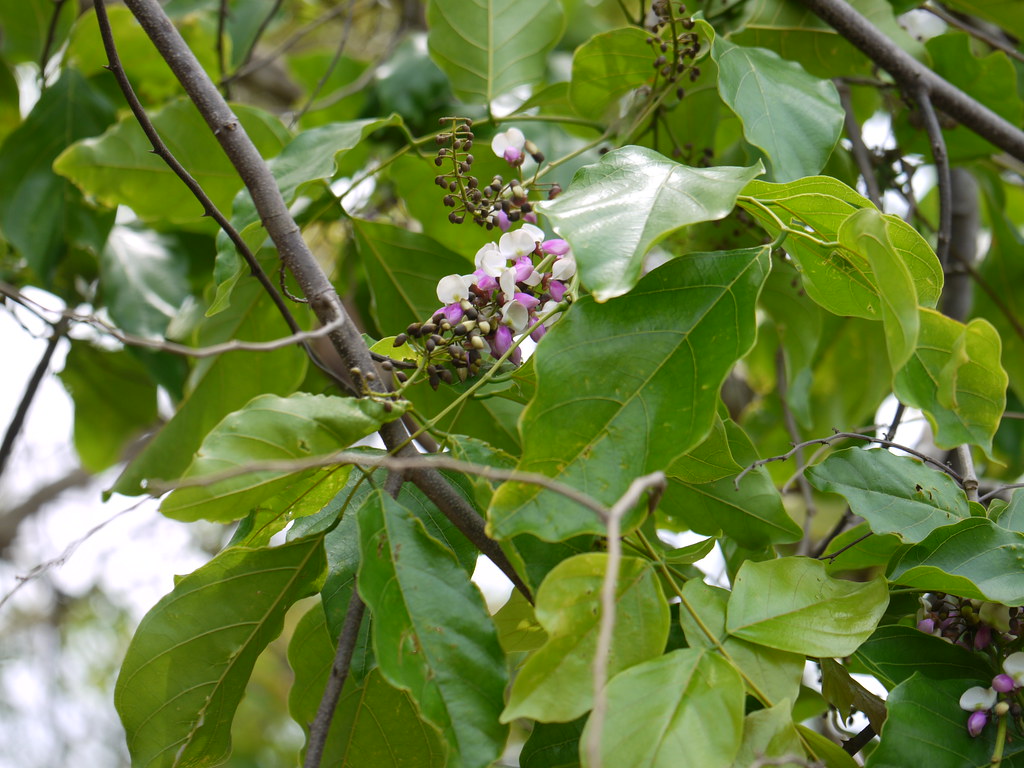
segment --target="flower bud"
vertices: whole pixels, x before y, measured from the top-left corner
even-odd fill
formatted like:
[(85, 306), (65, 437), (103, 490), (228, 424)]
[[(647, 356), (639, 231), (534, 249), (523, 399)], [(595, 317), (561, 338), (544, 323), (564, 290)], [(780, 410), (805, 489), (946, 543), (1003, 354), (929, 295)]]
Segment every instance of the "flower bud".
[(977, 737), (981, 733), (988, 721), (988, 713), (984, 711), (975, 711), (969, 716), (967, 726), (968, 732), (971, 737)]

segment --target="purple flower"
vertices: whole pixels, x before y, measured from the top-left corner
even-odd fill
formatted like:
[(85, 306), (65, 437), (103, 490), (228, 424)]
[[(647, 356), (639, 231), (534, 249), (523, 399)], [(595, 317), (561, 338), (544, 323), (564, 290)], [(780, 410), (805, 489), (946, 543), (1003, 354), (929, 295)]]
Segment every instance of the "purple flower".
[(445, 306), (439, 311), (443, 314), (450, 324), (455, 325), (461, 320), (464, 314), (464, 311), (460, 303), (456, 302)]
[(482, 269), (478, 269), (473, 274), (476, 279), (475, 284), (480, 290), (487, 293), (498, 289), (498, 283), (496, 278), (485, 273)]
[(522, 219), (526, 222), (532, 224), (537, 224), (538, 220), (537, 214), (531, 211), (523, 215)]
[(988, 715), (987, 711), (975, 711), (969, 716), (967, 726), (968, 732), (971, 737), (978, 737), (986, 725), (988, 720)]
[(1010, 692), (1016, 688), (1016, 683), (1010, 675), (1004, 674), (997, 674), (992, 681), (992, 688), (996, 691), (1002, 693)]
[(540, 300), (530, 294), (519, 292), (514, 293), (514, 300), (527, 308), (527, 310), (531, 310), (540, 304)]
[(492, 215), (495, 223), (503, 232), (507, 232), (511, 226), (511, 223), (506, 213), (503, 210), (499, 209)]
[(977, 629), (974, 638), (974, 650), (982, 650), (990, 646), (992, 633), (990, 627), (985, 624), (980, 624)]
[(496, 134), (493, 138), (491, 144), (492, 149), (496, 155), (503, 158), (512, 165), (517, 167), (522, 164), (524, 157), (523, 149), (526, 141), (524, 134), (517, 128), (511, 128), (506, 131)]
[(548, 287), (548, 291), (554, 301), (559, 302), (561, 301), (566, 291), (566, 286), (561, 281), (555, 280), (550, 280)]
[(549, 239), (541, 243), (541, 249), (546, 253), (559, 256), (564, 255), (569, 252), (570, 248), (569, 244), (564, 239)]
[(539, 324), (530, 334), (530, 338), (535, 342), (539, 342), (544, 335), (546, 334), (547, 330), (544, 324)]
[(918, 630), (927, 634), (932, 634), (935, 629), (935, 621), (931, 618), (926, 618), (921, 620), (917, 624), (917, 628)]
[(511, 329), (505, 325), (500, 325), (496, 330), (490, 342), (492, 354), (495, 358), (499, 358), (507, 352), (512, 345), (513, 335)]
[(528, 256), (521, 256), (514, 261), (515, 278), (516, 282), (527, 282), (534, 273), (532, 259)]

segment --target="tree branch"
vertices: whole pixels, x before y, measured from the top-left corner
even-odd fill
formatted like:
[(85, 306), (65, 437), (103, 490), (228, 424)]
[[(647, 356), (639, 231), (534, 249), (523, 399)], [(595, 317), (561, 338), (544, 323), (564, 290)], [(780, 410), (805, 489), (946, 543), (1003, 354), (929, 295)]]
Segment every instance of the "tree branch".
[(971, 130), (1019, 160), (1024, 160), (1024, 132), (936, 74), (901, 49), (844, 0), (801, 0), (802, 3), (888, 73), (910, 97), (921, 87), (926, 88), (933, 104)]
[(937, 234), (936, 253), (940, 264), (945, 272), (950, 266), (949, 254), (952, 228), (952, 185), (948, 155), (941, 127), (928, 90), (924, 85), (920, 84), (912, 94), (921, 111), (924, 126), (929, 138), (933, 159), (937, 173), (937, 182), (939, 201), (939, 226)]
[(878, 209), (882, 210), (881, 194), (870, 153), (864, 142), (860, 126), (857, 122), (853, 107), (849, 85), (841, 79), (835, 79), (835, 83), (845, 115), (844, 119), (846, 132), (851, 144), (852, 153), (866, 187), (867, 196)]
[(26, 386), (21, 399), (5, 433), (3, 441), (0, 445), (0, 476), (2, 476), (13, 451), (14, 444), (20, 432), (43, 378), (47, 372), (52, 358), (58, 344), (67, 332), (67, 321), (61, 320), (52, 325), (52, 332), (42, 355)]

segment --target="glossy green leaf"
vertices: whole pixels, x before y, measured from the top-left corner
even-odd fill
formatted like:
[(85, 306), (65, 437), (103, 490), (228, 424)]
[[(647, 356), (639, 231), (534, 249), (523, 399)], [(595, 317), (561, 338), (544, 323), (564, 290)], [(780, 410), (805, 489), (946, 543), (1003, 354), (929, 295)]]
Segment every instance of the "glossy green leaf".
[[(101, 136), (79, 142), (69, 147), (53, 163), (54, 170), (71, 181), (84, 192), (109, 207), (128, 205), (141, 218), (148, 221), (164, 221), (195, 226), (204, 212), (201, 206), (161, 158), (152, 153), (152, 148), (133, 115), (128, 113)], [(208, 126), (188, 98), (182, 98), (149, 115), (172, 153), (189, 171), (219, 209), (227, 211), (242, 182)], [(266, 157), (276, 155), (284, 144), (286, 133), (276, 118), (256, 108), (236, 104), (232, 109), (261, 154)]]
[(1024, 604), (1024, 534), (1002, 528), (986, 518), (972, 517), (956, 524), (937, 529), (922, 541), (894, 557), (888, 577), (891, 582), (928, 591), (943, 591), (969, 598), (998, 602), (1008, 605)]
[(826, 736), (806, 726), (797, 724), (797, 730), (802, 740), (808, 747), (824, 764), (828, 768), (856, 768), (859, 764), (839, 745)]
[(59, 80), (48, 87), (22, 124), (8, 135), (0, 149), (0, 228), (6, 241), (13, 245), (40, 279), (47, 282), (68, 241), (78, 241), (95, 248), (101, 243), (113, 221), (112, 216), (99, 215), (86, 205), (78, 191), (53, 170), (54, 159), (73, 141), (101, 133), (114, 118), (114, 107), (103, 92), (73, 69), (64, 70)]
[(783, 59), (775, 52), (762, 48), (747, 48), (716, 36), (712, 43), (711, 54), (719, 69), (718, 90), (724, 101), (743, 123), (745, 139), (766, 153), (774, 181), (785, 182), (816, 174), (824, 167), (842, 132), (844, 115), (835, 86), (829, 81), (809, 75), (799, 64)]
[[(648, 274), (630, 294), (603, 305), (584, 297), (549, 331), (535, 353), (538, 392), (519, 420), (525, 449), (518, 468), (555, 476), (607, 504), (614, 503), (636, 476), (666, 467), (705, 438), (712, 426), (719, 389), (732, 364), (749, 349), (754, 339), (753, 306), (768, 269), (766, 247), (738, 251), (692, 255), (668, 263)], [(557, 516), (550, 515), (551, 493), (526, 484), (506, 483), (496, 493), (489, 512), (492, 528), (500, 538), (526, 531), (550, 541), (588, 532), (600, 533), (604, 527), (592, 512), (559, 498)]]
[(853, 658), (890, 689), (917, 673), (936, 680), (952, 678), (973, 679), (986, 686), (991, 682), (992, 670), (984, 657), (945, 640), (922, 632), (913, 627), (894, 625), (880, 627), (858, 649)]
[[(816, 657), (838, 657), (850, 655), (875, 629), (888, 604), (889, 596), (884, 580), (879, 579), (858, 583), (835, 579), (827, 575), (823, 562), (806, 558), (787, 557), (763, 562), (745, 561), (736, 576), (727, 614), (727, 630), (729, 634), (763, 645)], [(807, 627), (815, 627), (815, 632), (808, 632)]]
[(744, 679), (748, 692), (760, 698), (766, 698), (768, 703), (777, 703), (786, 700), (795, 701), (798, 695), (804, 668), (804, 656), (754, 643), (729, 635), (726, 631), (726, 617), (729, 592), (724, 589), (710, 586), (699, 579), (690, 579), (684, 586), (679, 615), (680, 624), (691, 647), (708, 649), (721, 648), (727, 660)]
[(654, 48), (646, 42), (649, 34), (636, 27), (625, 27), (598, 34), (577, 48), (573, 56), (572, 73), (569, 90), (569, 99), (574, 109), (580, 114), (589, 118), (601, 116), (628, 92), (649, 82), (653, 76), (652, 64), (655, 57)]
[(977, 318), (964, 325), (934, 310), (920, 309), (920, 339), (912, 357), (897, 374), (894, 381), (895, 393), (905, 404), (922, 409), (932, 425), (937, 446), (950, 449), (963, 443), (977, 445), (991, 454), (993, 438), (1005, 409), (1008, 377), (1001, 364), (1001, 338), (995, 328), (984, 319)]
[[(966, 725), (969, 713), (961, 709), (958, 704), (961, 694), (976, 682), (959, 679), (933, 679), (916, 673), (891, 691), (887, 700), (889, 716), (881, 735), (881, 742), (866, 761), (867, 768), (904, 768), (908, 765), (926, 765), (930, 768), (983, 768), (990, 765), (996, 741), (996, 729), (992, 723), (976, 739), (969, 736)], [(1016, 739), (1005, 745), (1001, 765), (1010, 768), (1024, 764), (1021, 760), (1024, 742)]]
[(317, 591), (324, 566), (322, 537), (314, 536), (269, 549), (229, 548), (181, 581), (143, 619), (128, 649), (116, 684), (114, 700), (125, 728), (133, 765), (151, 768), (190, 765), (216, 765), (226, 760), (231, 749), (231, 723), (258, 654), (281, 632), (285, 613), (295, 601)]
[[(878, 297), (879, 289), (871, 265), (859, 251), (836, 250), (833, 244), (837, 239), (840, 228), (850, 215), (861, 209), (874, 209), (870, 202), (837, 179), (824, 176), (802, 179), (786, 184), (773, 184), (756, 180), (746, 186), (738, 203), (774, 237), (780, 233), (777, 219), (787, 226), (813, 232), (817, 239), (791, 235), (785, 242), (786, 251), (794, 258), (809, 297), (832, 313), (876, 320), (881, 318)], [(922, 236), (897, 216), (883, 215), (887, 240), (911, 273), (919, 305), (934, 308), (942, 291), (943, 273), (936, 256)]]
[[(258, 461), (301, 461), (330, 455), (377, 431), (381, 424), (399, 417), (404, 409), (398, 403), (385, 403), (370, 399), (296, 393), (288, 397), (265, 395), (254, 398), (242, 408), (226, 416), (204, 439), (184, 478), (193, 479), (237, 469)], [(227, 521), (241, 517), (257, 504), (282, 492), (291, 485), (316, 482), (317, 476), (333, 471), (331, 467), (296, 472), (264, 471), (245, 474), (206, 485), (179, 489), (171, 493), (161, 504), (161, 512), (171, 518), (189, 521), (200, 519)], [(333, 484), (343, 485), (346, 477), (333, 473)]]
[[(737, 487), (735, 479), (739, 469), (711, 483), (696, 483), (674, 476), (678, 461), (669, 467), (669, 482), (658, 508), (671, 519), (687, 526), (695, 532), (710, 535), (721, 531), (742, 545), (751, 548), (760, 548), (771, 544), (797, 542), (802, 536), (802, 529), (787, 513), (780, 495), (766, 469), (761, 467), (747, 474)], [(749, 438), (740, 427), (730, 421), (724, 425), (731, 456), (744, 465), (750, 465), (759, 458)]]
[[(1024, 493), (1019, 490), (1013, 491), (1008, 504), (997, 514), (993, 514), (994, 521), (1001, 527), (1017, 532), (1024, 533)], [(993, 508), (990, 505), (990, 513)]]
[[(632, 667), (612, 678), (607, 687), (608, 709), (601, 740), (601, 764), (626, 768), (675, 768), (682, 765), (729, 768), (741, 744), (744, 712), (744, 695), (740, 678), (733, 668), (716, 653), (695, 649), (680, 649)], [(589, 736), (589, 721), (580, 740), (585, 744)], [(589, 766), (587, 751), (582, 750), (582, 766)]]
[(128, 442), (138, 437), (157, 420), (157, 393), (156, 386), (139, 363), (126, 351), (110, 352), (102, 350), (85, 341), (77, 341), (72, 344), (60, 376), (75, 404), (74, 443), (83, 466), (93, 472), (102, 471), (122, 459)]
[[(270, 393), (284, 396), (295, 390), (305, 374), (307, 359), (302, 349), (294, 347), (270, 352), (237, 352), (202, 361), (193, 372), (190, 390), (172, 418), (125, 469), (111, 490), (128, 495), (144, 493), (144, 481), (175, 479), (184, 473), (208, 432), (226, 415), (238, 409), (255, 396)], [(206, 321), (200, 329), (198, 342), (205, 345), (236, 338), (253, 341), (279, 338), (288, 333), (287, 327), (257, 281), (248, 281), (239, 286), (235, 304), (232, 309)]]
[[(568, 722), (580, 716), (591, 708), (593, 700), (592, 669), (598, 634), (600, 594), (607, 563), (607, 555), (593, 553), (573, 557), (562, 562), (550, 572), (535, 596), (536, 617), (548, 635), (548, 641), (528, 659), (514, 681), (507, 706), (501, 716), (502, 723), (523, 717), (546, 721)], [(653, 569), (643, 560), (626, 557), (622, 560), (616, 591), (616, 618), (608, 664), (609, 678), (634, 665), (663, 653), (669, 630), (669, 608)]]
[[(732, 39), (746, 45), (755, 45), (774, 50), (785, 58), (799, 62), (813, 75), (825, 78), (858, 74), (868, 74), (872, 68), (871, 61), (811, 10), (797, 0), (755, 0), (748, 4), (748, 13), (742, 29)], [(854, 7), (889, 38), (902, 48), (918, 58), (925, 56), (924, 47), (901, 27), (896, 18), (892, 4), (886, 0), (855, 0)]]
[(466, 103), (486, 105), (520, 85), (534, 85), (542, 80), (545, 73), (546, 55), (561, 37), (565, 22), (561, 4), (555, 0), (520, 0), (513, 4), (496, 0), (476, 0), (468, 4), (462, 0), (430, 0), (427, 10), (428, 42), (431, 58), (448, 76), (455, 94)]
[(150, 231), (115, 225), (100, 256), (101, 280), (104, 302), (112, 318), (119, 328), (137, 335), (160, 338), (177, 314), (189, 293), (188, 272), (189, 264), (182, 254), (174, 248), (175, 243)]
[(507, 678), (503, 653), (481, 595), (449, 551), (428, 535), (419, 520), (389, 496), (378, 491), (368, 497), (358, 514), (362, 557), (358, 587), (374, 618), (374, 649), (381, 671), (390, 684), (410, 692), (423, 718), (437, 727), (464, 768), (484, 768), (497, 759), (504, 747), (508, 729), (498, 724)]
[(875, 533), (897, 533), (904, 542), (916, 543), (936, 529), (970, 516), (965, 493), (949, 476), (910, 457), (896, 456), (886, 450), (866, 450), (854, 447), (833, 453), (823, 462), (808, 469), (805, 474), (817, 490), (840, 494), (846, 499), (855, 514), (866, 519)]
[[(445, 768), (447, 751), (436, 730), (419, 718), (414, 704), (407, 692), (392, 688), (375, 669), (363, 680), (348, 679), (339, 699), (326, 739), (321, 763), (339, 768), (358, 768), (369, 765), (385, 768)], [(289, 695), (289, 709), (294, 720), (302, 726), (308, 739), (309, 724), (314, 721), (334, 659), (336, 646), (327, 630), (323, 608), (317, 605), (304, 615), (295, 630), (288, 648), (289, 663), (296, 674)]]
[(917, 343), (919, 329), (918, 304), (915, 283), (908, 267), (889, 241), (885, 218), (875, 210), (866, 208), (849, 215), (839, 226), (837, 240), (847, 253), (860, 258), (870, 269), (878, 295), (878, 306), (866, 308), (883, 322), (889, 359), (893, 370), (898, 370), (912, 355)]
[[(738, 768), (746, 768), (756, 765), (763, 765), (760, 760), (775, 758), (774, 764), (780, 768), (800, 768), (807, 764), (801, 759), (804, 749), (792, 715), (792, 702), (784, 700), (775, 706), (752, 712), (745, 717), (743, 729), (743, 740), (734, 765)], [(782, 759), (787, 757), (793, 758), (790, 763)]]
[(437, 296), (437, 283), (444, 275), (470, 273), (473, 268), (471, 262), (428, 237), (387, 223), (353, 219), (352, 224), (358, 251), (365, 269), (372, 297), (370, 310), (374, 320), (381, 330), (404, 330), (411, 322), (423, 322), (442, 306)]
[(760, 164), (748, 168), (730, 167), (691, 168), (672, 161), (652, 150), (636, 146), (629, 146), (606, 153), (599, 162), (578, 171), (571, 185), (556, 200), (538, 205), (559, 235), (570, 242), (579, 266), (582, 281), (598, 301), (602, 302), (629, 292), (641, 277), (644, 257), (650, 248), (674, 231), (690, 224), (723, 218), (734, 208), (737, 195), (744, 185), (764, 170)]

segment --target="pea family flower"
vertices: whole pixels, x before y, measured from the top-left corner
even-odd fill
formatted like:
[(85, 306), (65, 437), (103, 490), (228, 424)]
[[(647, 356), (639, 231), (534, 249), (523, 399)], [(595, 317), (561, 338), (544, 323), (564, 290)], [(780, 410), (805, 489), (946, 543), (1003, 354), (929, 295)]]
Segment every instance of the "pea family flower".
[(528, 333), (534, 341), (539, 341), (560, 316), (563, 303), (572, 300), (570, 281), (576, 270), (569, 244), (560, 238), (548, 238), (542, 229), (531, 224), (523, 224), (519, 229), (502, 234), (498, 241), (485, 244), (474, 254), (475, 271), (468, 275), (447, 275), (437, 283), (436, 294), (442, 305), (427, 322), (413, 324), (395, 340), (398, 347), (413, 338), (429, 359), (426, 370), (432, 384), (453, 380), (452, 371), (463, 381), (480, 370), (482, 354), (488, 351), (496, 359), (508, 354), (508, 360), (517, 365), (523, 360), (515, 340)]
[(524, 150), (526, 139), (521, 130), (513, 127), (494, 136), (491, 143), (492, 149), (497, 156), (501, 157), (514, 167), (521, 165), (525, 158)]
[(981, 733), (988, 721), (989, 712), (996, 704), (998, 693), (992, 688), (984, 688), (980, 686), (974, 686), (966, 690), (962, 695), (959, 702), (961, 709), (971, 712), (967, 724), (967, 729), (970, 736), (976, 737)]

